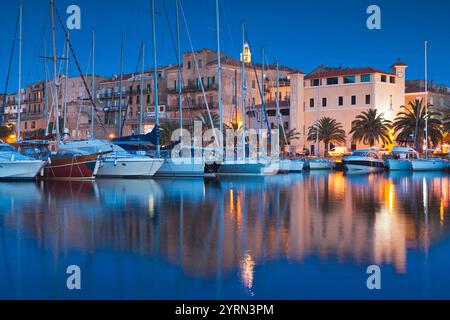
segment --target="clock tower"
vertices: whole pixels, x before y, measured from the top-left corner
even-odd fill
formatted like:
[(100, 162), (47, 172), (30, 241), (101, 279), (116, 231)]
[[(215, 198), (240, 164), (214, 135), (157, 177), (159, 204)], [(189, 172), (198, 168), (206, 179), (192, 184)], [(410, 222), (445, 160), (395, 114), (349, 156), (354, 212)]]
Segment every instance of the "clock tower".
[(407, 64), (398, 59), (396, 63), (391, 66), (391, 68), (395, 74), (396, 76), (396, 83), (397, 83), (403, 86), (404, 89), (405, 87), (406, 69), (408, 66)]

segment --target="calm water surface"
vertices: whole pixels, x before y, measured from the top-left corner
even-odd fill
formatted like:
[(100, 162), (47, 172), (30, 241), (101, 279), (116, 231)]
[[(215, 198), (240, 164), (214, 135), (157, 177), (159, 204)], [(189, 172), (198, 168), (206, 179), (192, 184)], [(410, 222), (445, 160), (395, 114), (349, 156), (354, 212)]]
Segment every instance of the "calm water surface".
[[(376, 299), (411, 298), (415, 299), (450, 298), (450, 256), (449, 175), (444, 173), (396, 174), (345, 176), (341, 173), (313, 173), (259, 178), (208, 180), (102, 180), (91, 182), (0, 183), (0, 299), (330, 299)], [(66, 267), (77, 264), (82, 269), (82, 291), (66, 290)], [(382, 267), (382, 291), (368, 291), (366, 268), (374, 263)]]

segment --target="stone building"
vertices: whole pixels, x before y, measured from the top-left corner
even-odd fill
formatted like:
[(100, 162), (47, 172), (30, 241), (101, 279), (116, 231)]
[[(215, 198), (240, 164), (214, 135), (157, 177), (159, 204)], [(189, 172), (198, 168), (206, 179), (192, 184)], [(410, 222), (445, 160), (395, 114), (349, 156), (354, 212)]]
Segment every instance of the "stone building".
[(391, 71), (384, 71), (369, 67), (359, 68), (333, 68), (321, 66), (306, 76), (300, 73), (291, 74), (291, 113), (290, 118), (291, 128), (296, 128), (301, 134), (300, 140), (295, 142), (298, 146), (307, 148), (312, 154), (323, 153), (324, 145), (320, 144), (318, 151), (315, 142), (307, 140), (308, 129), (318, 120), (323, 117), (330, 117), (341, 123), (347, 135), (346, 147), (350, 150), (354, 150), (358, 148), (368, 147), (360, 143), (353, 143), (349, 134), (352, 123), (356, 116), (362, 112), (372, 108), (377, 109), (379, 113), (383, 113), (386, 119), (393, 121), (405, 101), (405, 73), (407, 65), (398, 60), (391, 68)]

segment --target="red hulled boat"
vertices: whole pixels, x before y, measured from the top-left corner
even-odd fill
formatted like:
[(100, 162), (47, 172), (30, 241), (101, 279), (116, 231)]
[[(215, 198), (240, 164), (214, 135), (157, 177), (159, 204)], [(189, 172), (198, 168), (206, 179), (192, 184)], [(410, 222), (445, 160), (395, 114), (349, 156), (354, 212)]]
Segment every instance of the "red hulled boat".
[(99, 167), (100, 162), (99, 157), (105, 153), (86, 154), (78, 150), (62, 150), (56, 151), (56, 145), (55, 141), (39, 140), (21, 142), (18, 147), (21, 153), (39, 159), (43, 159), (47, 160), (47, 164), (42, 171), (38, 178), (42, 179), (59, 180), (85, 180), (94, 179)]

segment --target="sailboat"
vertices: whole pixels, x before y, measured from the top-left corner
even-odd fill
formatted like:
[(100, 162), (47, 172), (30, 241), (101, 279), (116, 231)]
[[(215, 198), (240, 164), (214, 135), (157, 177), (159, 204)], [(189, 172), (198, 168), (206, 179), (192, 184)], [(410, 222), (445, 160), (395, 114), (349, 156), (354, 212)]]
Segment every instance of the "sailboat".
[[(414, 171), (439, 171), (444, 170), (447, 166), (447, 162), (442, 159), (434, 158), (428, 158), (428, 117), (426, 117), (425, 122), (425, 159), (417, 159), (411, 161), (412, 169)], [(425, 114), (428, 115), (428, 59), (427, 55), (428, 43), (426, 40), (424, 47), (425, 57)]]
[[(108, 141), (104, 140), (94, 139), (94, 127), (95, 119), (94, 115), (95, 109), (95, 105), (92, 100), (91, 117), (90, 140), (69, 141), (65, 141), (60, 145), (60, 149), (67, 150), (77, 151), (88, 154), (102, 154), (100, 164), (96, 176), (102, 178), (146, 178), (153, 177), (160, 168), (164, 161), (161, 159), (148, 157), (143, 155), (137, 155), (129, 153), (123, 148)], [(92, 53), (93, 61), (92, 65), (94, 66), (95, 34), (93, 33)], [(92, 77), (91, 92), (95, 92), (95, 77)], [(143, 72), (141, 73), (141, 89), (142, 85)], [(95, 76), (95, 70), (93, 66), (92, 73)], [(142, 57), (144, 54), (142, 46)], [(142, 64), (145, 64), (143, 59)], [(140, 128), (143, 126), (140, 123)], [(141, 96), (141, 101), (143, 100)]]
[(16, 151), (13, 147), (9, 145), (4, 143), (0, 139), (0, 180), (31, 180), (35, 179), (38, 174), (47, 162), (41, 160), (37, 160), (31, 157), (25, 156)]
[[(246, 98), (245, 71), (245, 60), (243, 54), (242, 58), (241, 72), (242, 84), (241, 88), (242, 92), (242, 127), (244, 131), (242, 137), (243, 159), (225, 160), (220, 166), (216, 174), (220, 176), (258, 175), (268, 175), (277, 174), (279, 167), (279, 162), (275, 162), (270, 158), (265, 158), (249, 159), (247, 156), (247, 145), (245, 137), (246, 125), (245, 121), (246, 115), (245, 96)], [(220, 124), (220, 132), (223, 133), (222, 91), (221, 84), (221, 58), (220, 35), (220, 15), (219, 0), (216, 0), (217, 41), (218, 73), (218, 93)], [(243, 53), (245, 52), (246, 43), (245, 40), (245, 23), (242, 24), (243, 49)], [(263, 83), (264, 81), (264, 64), (263, 62), (262, 73)], [(261, 97), (264, 101), (264, 92)]]
[[(164, 158), (164, 163), (155, 175), (157, 177), (204, 177), (205, 173), (205, 164), (202, 157), (178, 158), (175, 159), (171, 157), (167, 151)], [(156, 29), (155, 6), (154, 0), (151, 1), (153, 33), (152, 41), (153, 39), (154, 63), (154, 92), (156, 120), (155, 130), (159, 130), (159, 112), (158, 89), (157, 51), (156, 44)], [(179, 1), (176, 1), (177, 18), (178, 58), (178, 93), (180, 120), (180, 129), (183, 130), (182, 107), (181, 84), (181, 54), (179, 28)], [(157, 136), (157, 155), (161, 156), (159, 133)], [(180, 139), (180, 143), (182, 143), (182, 139)]]
[(89, 179), (94, 179), (100, 164), (99, 158), (105, 153), (89, 153), (78, 150), (62, 149), (60, 147), (61, 142), (59, 121), (58, 94), (59, 83), (58, 82), (58, 77), (56, 47), (55, 9), (54, 0), (50, 0), (50, 9), (52, 32), (53, 55), (52, 59), (54, 72), (53, 111), (56, 131), (55, 135), (48, 136), (43, 139), (39, 140), (19, 141), (17, 146), (22, 153), (34, 154), (36, 158), (47, 160), (47, 164), (43, 169), (40, 177), (44, 179), (74, 179), (78, 180)]
[[(281, 158), (279, 161), (279, 173), (298, 173), (303, 171), (305, 164), (304, 160), (298, 159), (293, 159)], [(276, 67), (276, 88), (277, 86), (276, 100), (277, 124), (279, 129), (281, 127), (283, 134), (285, 142), (287, 143), (287, 138), (286, 133), (283, 122), (281, 121), (280, 102), (280, 85), (279, 81), (280, 77), (279, 72), (279, 63), (277, 60)], [(278, 129), (277, 134), (279, 135), (280, 131)], [(279, 136), (278, 139), (279, 141)]]

